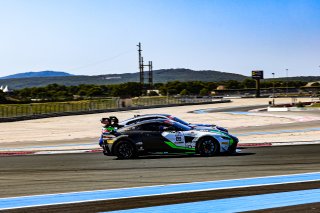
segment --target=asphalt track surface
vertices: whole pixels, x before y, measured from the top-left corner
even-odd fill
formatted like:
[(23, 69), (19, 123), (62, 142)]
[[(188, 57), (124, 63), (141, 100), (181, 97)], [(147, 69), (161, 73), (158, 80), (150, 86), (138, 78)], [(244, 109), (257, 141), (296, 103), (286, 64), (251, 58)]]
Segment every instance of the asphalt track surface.
[[(242, 148), (240, 153), (233, 155), (225, 155), (209, 158), (197, 156), (177, 155), (146, 156), (131, 160), (118, 160), (114, 157), (107, 157), (99, 153), (16, 156), (0, 157), (0, 198), (20, 196), (93, 190), (131, 187), (207, 181), (292, 174), (315, 172), (319, 172), (320, 164), (320, 145), (259, 147)], [(271, 193), (320, 188), (320, 181), (286, 184), (274, 186), (248, 187), (249, 188), (210, 191), (175, 195), (152, 196), (140, 198), (132, 198), (90, 202), (78, 204), (68, 204), (52, 206), (34, 207), (23, 209), (8, 210), (8, 212), (89, 212), (106, 211), (153, 206), (226, 198)], [(239, 134), (251, 131), (270, 131), (277, 130), (309, 128), (319, 127), (319, 121), (304, 122), (264, 126), (246, 127), (233, 129), (232, 133)], [(320, 212), (320, 203), (261, 210), (257, 212)], [(218, 109), (209, 112), (247, 111), (254, 108), (244, 107), (242, 108)], [(311, 115), (312, 113), (304, 112)]]
[(307, 122), (300, 122), (292, 123), (280, 124), (276, 124), (260, 126), (240, 127), (235, 128), (231, 128), (229, 129), (231, 133), (232, 134), (236, 135), (238, 134), (250, 132), (255, 132), (259, 131), (264, 132), (274, 131), (285, 130), (295, 130), (311, 128), (320, 128), (320, 122), (318, 121), (309, 121)]
[[(209, 158), (205, 157), (181, 155), (169, 156), (146, 156), (131, 160), (118, 160), (114, 157), (107, 157), (99, 153), (26, 156), (15, 156), (1, 157), (0, 164), (0, 197), (10, 197), (28, 195), (44, 194), (79, 191), (143, 186), (218, 180), (291, 174), (314, 172), (318, 172), (320, 167), (320, 145), (309, 145), (307, 146), (295, 146), (247, 148), (235, 155), (225, 155)], [(280, 186), (258, 187), (210, 192), (180, 195), (179, 196), (165, 195), (163, 197), (129, 198), (133, 200), (121, 200), (93, 202), (74, 205), (63, 205), (25, 209), (8, 210), (13, 212), (30, 211), (36, 212), (59, 211), (75, 212), (80, 211), (105, 211), (138, 207), (142, 207), (200, 200), (209, 200), (237, 196), (306, 189), (320, 188), (319, 181), (297, 184), (287, 184)], [(299, 209), (310, 212), (320, 212), (319, 203), (274, 209), (277, 211), (288, 212)], [(272, 210), (263, 210), (267, 212)]]

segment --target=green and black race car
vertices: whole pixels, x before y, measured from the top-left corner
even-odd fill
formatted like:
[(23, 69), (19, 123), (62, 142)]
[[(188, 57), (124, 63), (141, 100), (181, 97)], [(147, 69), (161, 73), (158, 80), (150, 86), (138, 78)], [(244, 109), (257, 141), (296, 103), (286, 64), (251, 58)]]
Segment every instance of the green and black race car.
[(214, 129), (204, 130), (197, 130), (170, 119), (154, 119), (144, 121), (128, 126), (121, 128), (116, 132), (112, 134), (103, 134), (102, 139), (103, 141), (101, 145), (103, 149), (103, 154), (110, 156), (116, 156), (120, 159), (127, 159), (134, 158), (140, 155), (155, 153), (186, 153), (199, 154), (202, 156), (213, 156), (225, 152), (234, 153), (238, 143), (238, 139), (228, 133)]

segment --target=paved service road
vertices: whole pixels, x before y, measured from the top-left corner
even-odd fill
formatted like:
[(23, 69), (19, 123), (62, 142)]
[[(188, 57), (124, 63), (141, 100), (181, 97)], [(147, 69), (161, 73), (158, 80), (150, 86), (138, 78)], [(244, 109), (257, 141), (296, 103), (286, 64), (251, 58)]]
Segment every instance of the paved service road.
[(320, 145), (309, 145), (307, 146), (292, 146), (252, 148), (242, 149), (240, 154), (232, 156), (221, 156), (208, 158), (196, 156), (153, 156), (143, 157), (133, 160), (117, 160), (113, 157), (108, 157), (104, 156), (100, 153), (76, 154), (44, 155), (20, 156), (15, 156), (1, 157), (0, 164), (0, 197), (8, 197), (41, 194), (104, 189), (179, 183), (241, 178), (302, 173), (313, 172), (319, 171), (320, 165), (320, 160), (319, 155), (320, 149)]

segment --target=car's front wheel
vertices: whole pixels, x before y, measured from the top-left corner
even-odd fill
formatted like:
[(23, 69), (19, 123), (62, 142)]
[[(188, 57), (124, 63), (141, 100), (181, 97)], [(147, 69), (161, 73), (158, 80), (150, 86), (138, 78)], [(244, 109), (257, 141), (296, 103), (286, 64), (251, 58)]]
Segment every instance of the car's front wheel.
[(207, 137), (200, 139), (200, 140), (198, 144), (198, 151), (201, 156), (208, 156), (206, 157), (217, 155), (219, 152), (219, 146), (218, 142), (211, 138)]
[(136, 151), (133, 145), (133, 144), (128, 141), (119, 141), (115, 146), (114, 152), (118, 159), (130, 159), (136, 157)]

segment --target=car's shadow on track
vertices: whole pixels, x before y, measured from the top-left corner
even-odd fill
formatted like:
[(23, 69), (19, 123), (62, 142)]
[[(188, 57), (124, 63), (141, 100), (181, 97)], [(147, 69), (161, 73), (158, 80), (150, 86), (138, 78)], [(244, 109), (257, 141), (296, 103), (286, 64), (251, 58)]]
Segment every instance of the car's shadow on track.
[[(126, 159), (129, 160), (136, 160), (155, 159), (169, 159), (188, 158), (208, 158), (227, 157), (237, 157), (242, 156), (253, 155), (257, 153), (253, 153), (247, 152), (245, 153), (239, 152), (235, 153), (231, 153), (233, 154), (227, 153), (222, 153), (218, 155), (210, 157), (202, 156), (201, 156), (197, 154), (152, 154), (139, 156), (133, 159)], [(116, 158), (113, 160), (122, 160), (120, 159)]]

